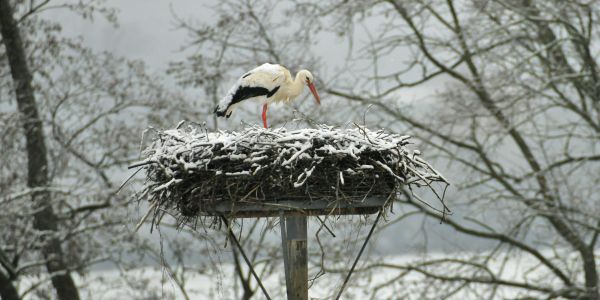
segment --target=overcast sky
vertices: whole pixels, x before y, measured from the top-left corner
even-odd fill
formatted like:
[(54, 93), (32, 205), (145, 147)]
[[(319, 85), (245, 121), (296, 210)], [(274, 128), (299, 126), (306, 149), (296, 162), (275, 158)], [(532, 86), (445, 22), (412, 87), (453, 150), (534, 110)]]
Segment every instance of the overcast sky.
[(164, 69), (168, 62), (183, 57), (178, 50), (185, 42), (187, 38), (186, 33), (181, 30), (175, 30), (172, 11), (185, 18), (192, 18), (203, 20), (210, 17), (210, 10), (206, 7), (215, 1), (180, 0), (176, 1), (152, 0), (107, 0), (107, 5), (119, 9), (118, 17), (119, 27), (114, 26), (102, 18), (96, 18), (93, 23), (64, 10), (54, 10), (46, 12), (48, 17), (59, 21), (63, 24), (64, 33), (71, 37), (81, 36), (87, 46), (99, 51), (108, 51), (132, 59), (139, 59), (144, 61), (152, 68), (156, 70)]

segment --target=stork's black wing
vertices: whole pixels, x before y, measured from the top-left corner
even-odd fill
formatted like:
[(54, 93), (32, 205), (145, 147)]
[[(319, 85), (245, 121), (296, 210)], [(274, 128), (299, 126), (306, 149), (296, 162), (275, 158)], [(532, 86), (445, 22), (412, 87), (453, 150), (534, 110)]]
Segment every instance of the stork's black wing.
[(219, 116), (224, 116), (229, 117), (230, 115), (225, 115), (228, 109), (233, 105), (242, 101), (255, 97), (261, 96), (265, 96), (268, 98), (275, 94), (279, 88), (279, 86), (275, 87), (274, 89), (270, 90), (264, 87), (239, 86), (235, 92), (231, 97), (226, 107), (221, 107), (217, 106), (215, 109), (215, 113)]

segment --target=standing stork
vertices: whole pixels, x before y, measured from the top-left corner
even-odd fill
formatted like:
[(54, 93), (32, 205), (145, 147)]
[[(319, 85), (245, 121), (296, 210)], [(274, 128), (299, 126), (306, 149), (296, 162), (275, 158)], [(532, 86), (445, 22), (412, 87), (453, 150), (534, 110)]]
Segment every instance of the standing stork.
[(268, 104), (275, 102), (280, 102), (289, 103), (301, 94), (306, 84), (315, 98), (317, 104), (320, 104), (320, 98), (315, 88), (313, 75), (307, 70), (300, 70), (293, 79), (289, 70), (280, 65), (276, 64), (265, 63), (244, 74), (229, 91), (226, 96), (221, 99), (214, 111), (217, 116), (229, 118), (236, 106), (243, 101), (249, 99), (259, 99), (263, 105), (262, 117), (264, 128), (267, 128), (267, 116)]

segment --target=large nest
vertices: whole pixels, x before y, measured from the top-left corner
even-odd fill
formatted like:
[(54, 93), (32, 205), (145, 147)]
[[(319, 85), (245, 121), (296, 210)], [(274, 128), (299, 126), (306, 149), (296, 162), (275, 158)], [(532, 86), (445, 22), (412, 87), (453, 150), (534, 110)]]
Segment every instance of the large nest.
[(145, 160), (133, 166), (145, 166), (147, 179), (143, 194), (148, 197), (153, 206), (162, 208), (186, 219), (207, 214), (215, 204), (221, 201), (240, 202), (252, 202), (290, 200), (305, 201), (318, 199), (333, 202), (359, 202), (371, 196), (393, 198), (399, 186), (430, 186), (434, 182), (446, 182), (445, 178), (420, 157), (420, 151), (408, 149), (409, 136), (369, 130), (362, 127), (344, 129), (322, 126), (316, 129), (305, 129), (293, 130), (250, 127), (240, 131), (209, 132), (203, 128), (188, 125), (183, 128), (162, 131), (158, 131), (151, 144), (143, 153)]

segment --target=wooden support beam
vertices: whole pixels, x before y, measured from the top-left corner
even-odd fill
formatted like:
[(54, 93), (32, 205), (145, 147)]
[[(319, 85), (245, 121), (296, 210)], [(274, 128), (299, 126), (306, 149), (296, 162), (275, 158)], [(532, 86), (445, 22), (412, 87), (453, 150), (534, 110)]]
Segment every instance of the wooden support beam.
[(322, 200), (300, 201), (294, 200), (276, 201), (250, 202), (220, 201), (212, 203), (206, 203), (200, 210), (200, 215), (224, 215), (230, 218), (247, 218), (266, 217), (289, 216), (341, 215), (359, 215), (372, 214), (377, 212), (383, 207), (388, 197), (372, 196), (366, 198), (361, 201), (334, 201)]
[(308, 275), (307, 252), (307, 217), (299, 216), (283, 216), (280, 218), (285, 274), (286, 279), (287, 297), (288, 300), (308, 300)]

